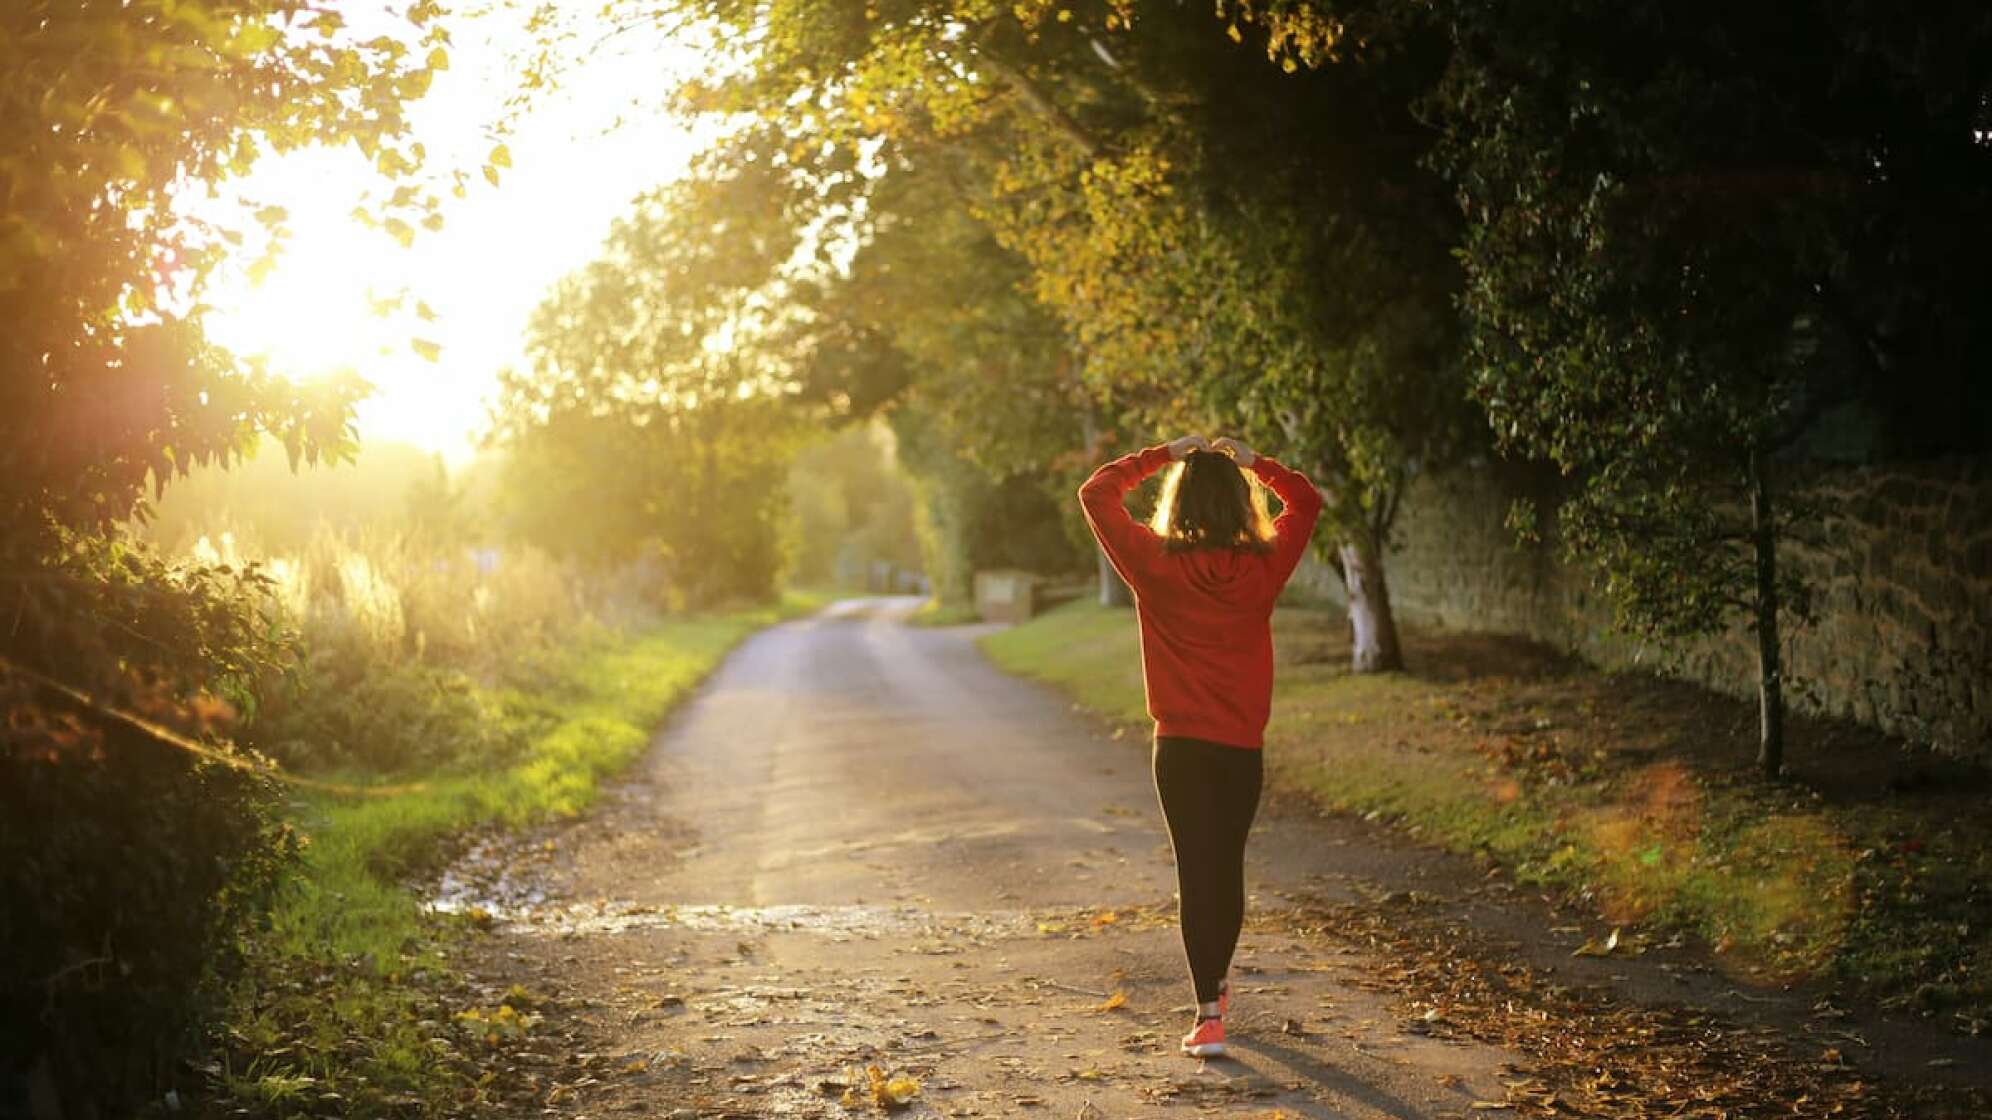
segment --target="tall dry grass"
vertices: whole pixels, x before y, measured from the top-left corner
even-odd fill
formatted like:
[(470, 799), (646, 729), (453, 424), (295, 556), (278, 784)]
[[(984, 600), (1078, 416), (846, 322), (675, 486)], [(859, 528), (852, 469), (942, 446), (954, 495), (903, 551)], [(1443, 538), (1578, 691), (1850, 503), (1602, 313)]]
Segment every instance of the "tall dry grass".
[(510, 751), (531, 722), (503, 709), (510, 685), (529, 682), (548, 658), (630, 618), (629, 596), (575, 572), (530, 546), (451, 546), (427, 540), (420, 533), (383, 527), (341, 531), (321, 524), (300, 549), (272, 555), (258, 549), (252, 530), (219, 527), (194, 539), (189, 558), (208, 563), (260, 566), (273, 581), (269, 607), (274, 622), (297, 635), (299, 655), (293, 674), (265, 682), (259, 708), (245, 729), (246, 740), (292, 766), (397, 771), (461, 761), (487, 764)]

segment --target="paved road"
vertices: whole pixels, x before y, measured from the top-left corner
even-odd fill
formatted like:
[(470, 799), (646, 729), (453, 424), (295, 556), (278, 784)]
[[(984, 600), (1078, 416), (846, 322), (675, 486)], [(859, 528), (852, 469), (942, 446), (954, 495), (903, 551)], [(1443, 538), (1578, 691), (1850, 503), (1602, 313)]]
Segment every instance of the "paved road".
[(1419, 1118), (1463, 1113), (1473, 1099), (1499, 1097), (1500, 1050), (1407, 1033), (1383, 997), (1355, 986), (1370, 963), (1345, 945), (1310, 944), (1276, 920), (1286, 891), (1307, 885), (1315, 843), (1345, 843), (1299, 816), (1262, 815), (1249, 863), (1254, 912), (1236, 962), (1233, 1059), (1201, 1063), (1176, 1053), (1190, 998), (1173, 922), (1173, 873), (1141, 743), (1115, 739), (1048, 689), (995, 671), (972, 643), (982, 628), (925, 629), (904, 624), (917, 599), (842, 601), (818, 616), (777, 626), (748, 639), (661, 731), (649, 755), (586, 823), (566, 832), (538, 876), (551, 897), (503, 924), (491, 983), (518, 981), (561, 998), (593, 1057), (546, 1052), (548, 1093), (556, 1113), (703, 1116), (846, 1116), (841, 1089), (869, 1064), (920, 1083), (908, 1116), (1168, 1116), (1193, 1111), (1260, 1116)]

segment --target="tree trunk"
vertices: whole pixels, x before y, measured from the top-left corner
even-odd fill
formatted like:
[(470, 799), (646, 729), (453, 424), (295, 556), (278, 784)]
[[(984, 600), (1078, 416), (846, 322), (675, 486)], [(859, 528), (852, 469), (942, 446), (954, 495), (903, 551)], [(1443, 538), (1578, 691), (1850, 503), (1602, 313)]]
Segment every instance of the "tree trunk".
[(1381, 551), (1374, 538), (1364, 535), (1339, 546), (1338, 551), (1348, 603), (1348, 611), (1353, 633), (1352, 672), (1361, 673), (1400, 670), (1403, 664), (1398, 632), (1390, 604)]
[(1126, 607), (1134, 605), (1131, 591), (1113, 567), (1105, 552), (1096, 546), (1095, 552), (1099, 575), (1099, 603), (1105, 607)]
[(1755, 626), (1758, 644), (1760, 717), (1759, 766), (1765, 778), (1777, 778), (1782, 770), (1784, 711), (1779, 635), (1779, 607), (1776, 580), (1776, 536), (1773, 512), (1762, 460), (1753, 448), (1748, 460), (1755, 569)]
[[(1104, 550), (1099, 548), (1096, 541), (1095, 551), (1099, 585), (1098, 598), (1102, 607), (1128, 607), (1134, 605), (1131, 590), (1114, 569)], [(1096, 456), (1101, 453), (1098, 447), (1098, 423), (1094, 404), (1086, 399), (1081, 413), (1082, 435), (1089, 456)]]

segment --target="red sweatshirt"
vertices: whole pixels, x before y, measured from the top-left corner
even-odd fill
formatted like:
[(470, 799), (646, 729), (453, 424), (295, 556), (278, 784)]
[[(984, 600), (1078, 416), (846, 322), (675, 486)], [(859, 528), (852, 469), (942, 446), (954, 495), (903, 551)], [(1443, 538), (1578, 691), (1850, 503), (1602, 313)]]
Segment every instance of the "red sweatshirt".
[(1260, 748), (1269, 716), (1273, 668), (1270, 621), (1273, 604), (1303, 554), (1322, 507), (1321, 496), (1307, 477), (1265, 456), (1256, 456), (1248, 469), (1271, 489), (1285, 506), (1274, 523), (1277, 538), (1270, 554), (1230, 549), (1165, 550), (1161, 537), (1132, 518), (1123, 504), (1127, 492), (1172, 461), (1167, 446), (1158, 444), (1100, 466), (1078, 490), (1087, 520), (1114, 567), (1133, 591), (1137, 607), (1147, 705), (1159, 736), (1192, 737), (1243, 748)]

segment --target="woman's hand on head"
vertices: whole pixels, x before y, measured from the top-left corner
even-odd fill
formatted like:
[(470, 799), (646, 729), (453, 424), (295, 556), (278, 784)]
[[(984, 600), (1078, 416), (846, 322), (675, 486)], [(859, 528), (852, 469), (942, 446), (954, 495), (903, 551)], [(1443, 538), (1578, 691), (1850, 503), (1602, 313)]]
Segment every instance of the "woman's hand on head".
[(1202, 450), (1207, 451), (1212, 449), (1211, 445), (1202, 435), (1187, 435), (1169, 442), (1167, 446), (1172, 459), (1180, 461), (1193, 451)]
[(1250, 467), (1257, 456), (1249, 447), (1230, 437), (1221, 437), (1210, 446), (1211, 450), (1231, 455), (1239, 467)]

